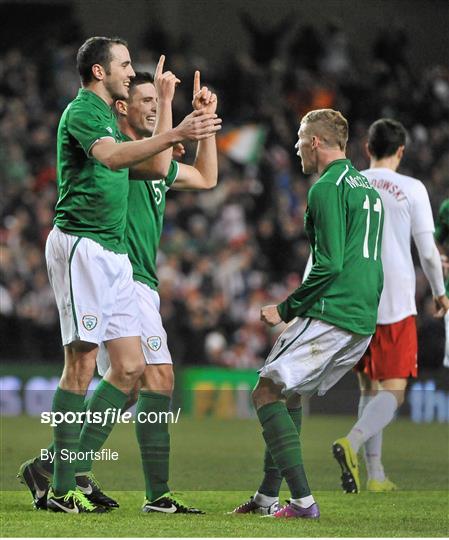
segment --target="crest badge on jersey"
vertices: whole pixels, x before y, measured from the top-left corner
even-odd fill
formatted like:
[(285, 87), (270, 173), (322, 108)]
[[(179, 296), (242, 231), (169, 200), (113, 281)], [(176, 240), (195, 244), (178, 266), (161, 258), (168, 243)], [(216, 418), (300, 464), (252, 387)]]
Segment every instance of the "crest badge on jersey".
[(147, 338), (147, 343), (150, 349), (155, 352), (159, 350), (161, 346), (162, 341), (160, 337), (158, 336), (151, 336)]
[(92, 331), (97, 325), (98, 320), (96, 316), (92, 315), (86, 315), (82, 317), (82, 323), (85, 329), (89, 331)]

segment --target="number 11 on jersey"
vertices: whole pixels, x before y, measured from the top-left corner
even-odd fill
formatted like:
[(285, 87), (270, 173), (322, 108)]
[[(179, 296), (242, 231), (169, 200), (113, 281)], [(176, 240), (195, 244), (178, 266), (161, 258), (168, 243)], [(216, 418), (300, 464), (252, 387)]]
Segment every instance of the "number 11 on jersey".
[[(363, 249), (363, 258), (369, 258), (369, 247), (368, 242), (371, 218), (371, 214), (370, 201), (367, 194), (363, 205), (363, 209), (367, 211), (366, 220), (366, 229), (364, 238)], [(374, 254), (374, 260), (377, 260), (378, 250), (378, 244), (380, 228), (382, 212), (382, 206), (380, 198), (377, 198), (373, 208), (374, 212), (378, 214), (378, 219), (376, 236)]]

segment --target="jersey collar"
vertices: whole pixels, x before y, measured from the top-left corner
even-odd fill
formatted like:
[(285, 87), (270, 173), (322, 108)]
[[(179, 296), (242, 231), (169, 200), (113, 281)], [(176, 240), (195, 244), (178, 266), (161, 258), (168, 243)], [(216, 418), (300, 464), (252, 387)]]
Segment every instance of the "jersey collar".
[(350, 160), (346, 158), (345, 159), (341, 158), (343, 159), (338, 159), (331, 162), (324, 168), (320, 175), (320, 177), (324, 175), (329, 169), (331, 167), (337, 164), (347, 164), (351, 166), (352, 166), (351, 162)]
[(112, 112), (112, 108), (101, 98), (97, 94), (92, 91), (85, 88), (80, 88), (78, 93), (78, 97), (81, 97), (85, 99), (89, 102), (98, 107), (109, 114)]

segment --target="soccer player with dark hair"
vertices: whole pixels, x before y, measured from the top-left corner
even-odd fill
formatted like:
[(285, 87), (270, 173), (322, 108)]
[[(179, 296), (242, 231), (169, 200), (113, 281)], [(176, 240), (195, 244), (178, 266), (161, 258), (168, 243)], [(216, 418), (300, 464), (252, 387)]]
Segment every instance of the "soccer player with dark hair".
[[(165, 152), (166, 165), (168, 172), (163, 179), (140, 182), (131, 182), (128, 203), (126, 240), (133, 271), (142, 323), (142, 333), (141, 340), (146, 364), (137, 401), (137, 413), (168, 412), (174, 384), (173, 365), (159, 311), (160, 300), (157, 291), (158, 281), (156, 269), (156, 258), (162, 229), (166, 195), (169, 189), (180, 190), (203, 190), (215, 187), (218, 176), (217, 153), (215, 137), (211, 136), (199, 142), (193, 167), (173, 160), (171, 151)], [(197, 509), (189, 507), (170, 491), (168, 486), (170, 441), (167, 423), (151, 424), (136, 422), (136, 432), (141, 454), (146, 490), (142, 512), (203, 513)], [(138, 74), (131, 86), (129, 100), (118, 100), (115, 105), (118, 112), (120, 129), (128, 140), (138, 140), (149, 136), (153, 133), (156, 110), (162, 107), (171, 107), (171, 102), (163, 103), (156, 95), (156, 91), (164, 82), (161, 64), (155, 75), (154, 86), (147, 74)], [(212, 114), (216, 111), (217, 97), (205, 87), (200, 88), (200, 74), (197, 70), (194, 79), (192, 104), (195, 110), (203, 109)], [(101, 346), (98, 367), (101, 374), (105, 372), (110, 364), (106, 349)], [(171, 128), (171, 116), (168, 111), (163, 115), (166, 124), (155, 127), (160, 133)]]
[[(125, 241), (133, 272), (142, 329), (141, 341), (146, 367), (126, 406), (130, 406), (137, 401), (137, 413), (168, 412), (174, 384), (172, 361), (159, 311), (158, 280), (156, 270), (156, 259), (163, 223), (166, 193), (170, 189), (210, 189), (216, 185), (218, 173), (215, 136), (211, 136), (199, 142), (195, 163), (191, 166), (173, 161), (171, 148), (160, 155), (164, 161), (163, 166), (167, 172), (164, 179), (129, 182), (128, 207)], [(115, 106), (122, 136), (126, 141), (139, 140), (171, 129), (171, 107), (176, 85), (179, 81), (172, 72), (163, 72), (164, 59), (163, 55), (156, 69), (154, 84), (152, 76), (148, 73), (138, 72), (130, 82), (128, 99), (116, 99)], [(136, 433), (140, 448), (146, 489), (145, 501), (142, 510), (146, 512), (203, 513), (186, 505), (170, 491), (168, 486), (170, 441), (167, 423), (136, 422)], [(195, 110), (204, 109), (210, 113), (216, 113), (217, 97), (206, 87), (200, 87), (200, 73), (196, 72), (194, 77), (193, 106)], [(51, 463), (38, 460), (32, 472), (43, 494), (38, 504), (45, 507), (45, 494), (53, 468)], [(90, 499), (107, 507), (116, 507), (116, 503), (99, 490), (96, 481), (87, 486), (79, 485), (79, 489)], [(97, 364), (100, 375), (105, 375), (111, 364), (107, 348), (101, 343), (97, 359)], [(77, 470), (77, 478), (90, 473), (82, 463)], [(159, 121), (156, 126), (156, 117), (159, 108)]]
[(393, 419), (397, 409), (403, 403), (408, 377), (417, 377), (417, 344), (415, 290), (415, 273), (411, 250), (411, 237), (416, 245), (423, 270), (431, 286), (438, 315), (442, 317), (449, 307), (449, 300), (446, 296), (439, 254), (433, 237), (434, 223), (427, 190), (420, 180), (397, 173), (403, 155), (406, 142), (406, 131), (400, 122), (386, 118), (375, 121), (369, 128), (367, 150), (370, 157), (370, 168), (362, 172), (381, 196), (385, 211), (384, 233), (381, 254), (384, 271), (384, 286), (380, 300), (376, 330), (369, 347), (357, 367), (361, 393), (359, 405), (359, 418), (346, 437), (337, 440), (334, 444), (334, 454), (342, 469), (342, 487), (345, 492), (356, 493), (360, 491), (360, 484), (357, 454), (362, 445), (368, 474), (367, 490), (372, 491), (390, 491), (398, 488), (385, 475), (381, 459), (383, 430)]
[[(130, 81), (135, 76), (126, 42), (118, 38), (94, 37), (87, 40), (78, 51), (77, 63), (82, 83), (78, 96), (66, 107), (59, 124), (57, 139), (57, 173), (58, 199), (55, 212), (54, 226), (46, 242), (46, 258), (50, 282), (53, 288), (59, 312), (65, 359), (63, 374), (54, 396), (52, 412), (64, 413), (83, 413), (85, 395), (94, 373), (99, 344), (105, 342), (110, 360), (110, 368), (90, 399), (88, 407), (91, 412), (103, 415), (108, 408), (119, 410), (124, 406), (130, 392), (143, 372), (145, 364), (141, 346), (141, 324), (131, 266), (127, 254), (125, 234), (130, 167), (134, 178), (160, 177), (168, 172), (161, 165), (161, 153), (184, 139), (199, 140), (210, 136), (219, 129), (219, 118), (203, 110), (194, 111), (176, 127), (156, 136), (136, 141), (123, 142), (112, 107), (115, 100), (128, 98)], [(47, 508), (56, 512), (77, 513), (103, 513), (104, 508), (89, 501), (79, 487), (88, 484), (92, 460), (87, 459), (82, 463), (83, 476), (75, 478), (76, 463), (63, 459), (62, 451), (96, 451), (101, 448), (113, 427), (113, 422), (105, 418), (103, 424), (62, 422), (54, 428), (55, 465), (52, 485), (47, 502)], [(21, 467), (20, 476), (32, 478), (32, 462)]]
[[(269, 305), (261, 308), (261, 320), (274, 327), (283, 321), (289, 323), (287, 329), (280, 335), (260, 372), (260, 378), (252, 395), (266, 444), (263, 480), (255, 495), (248, 501), (235, 509), (235, 513), (256, 512), (280, 518), (319, 518), (320, 512), (308, 484), (303, 464), (300, 440), (301, 418), (301, 395), (323, 394), (357, 363), (365, 351), (375, 330), (378, 304), (382, 288), (383, 275), (380, 255), (383, 218), (383, 207), (379, 196), (361, 173), (357, 171), (346, 157), (345, 152), (348, 135), (347, 120), (337, 111), (326, 109), (308, 112), (301, 122), (296, 146), (304, 174), (319, 173), (319, 180), (309, 189), (305, 225), (311, 246), (313, 262), (310, 272), (300, 287), (278, 305)], [(280, 486), (284, 477), (292, 494), (289, 504), (279, 509), (278, 499)]]

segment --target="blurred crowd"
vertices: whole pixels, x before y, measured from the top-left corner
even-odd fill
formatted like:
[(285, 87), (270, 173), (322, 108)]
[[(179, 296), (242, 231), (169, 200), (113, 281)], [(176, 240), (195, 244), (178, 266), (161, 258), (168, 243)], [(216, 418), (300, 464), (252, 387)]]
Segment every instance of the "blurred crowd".
[[(299, 118), (310, 109), (328, 107), (341, 110), (351, 123), (348, 156), (360, 170), (369, 166), (364, 150), (367, 126), (378, 117), (389, 116), (402, 121), (410, 133), (401, 172), (422, 179), (428, 189), (434, 212), (449, 191), (449, 71), (447, 66), (431, 66), (418, 74), (408, 56), (408, 36), (405, 30), (396, 27), (381, 32), (373, 44), (371, 55), (362, 62), (354, 57), (353, 48), (339, 22), (330, 22), (327, 27), (297, 26), (288, 19), (271, 28), (257, 26), (248, 16), (242, 14), (241, 23), (248, 33), (250, 48), (218, 65), (192, 53), (188, 38), (173, 39), (159, 27), (148, 33), (137, 51), (131, 50), (135, 69), (152, 70), (161, 51), (167, 54), (166, 67), (176, 73), (182, 81), (175, 98), (174, 115), (177, 120), (189, 111), (194, 68), (201, 70), (203, 81), (217, 92), (225, 130), (254, 122), (265, 129), (266, 139), (259, 159), (238, 164), (223, 152), (219, 156), (219, 186), (205, 193), (169, 192), (159, 259), (161, 310), (175, 364), (213, 364), (254, 369), (261, 365), (279, 330), (269, 330), (258, 320), (261, 305), (280, 302), (299, 285), (309, 252), (303, 225), (307, 191), (314, 179), (303, 175), (294, 148)], [(46, 273), (44, 254), (45, 240), (51, 228), (56, 197), (55, 170), (55, 142), (58, 119), (64, 107), (76, 95), (79, 81), (75, 66), (76, 51), (84, 38), (72, 33), (71, 40), (55, 41), (47, 35), (38, 50), (9, 49), (0, 53), (0, 175), (2, 196), (0, 206), (0, 308), (1, 358), (17, 361), (60, 361), (61, 352), (58, 316)], [(435, 368), (441, 364), (443, 345), (443, 325), (432, 318), (431, 293), (421, 270), (417, 269), (417, 294), (421, 365)], [(187, 147), (186, 162), (193, 158), (194, 148)]]

